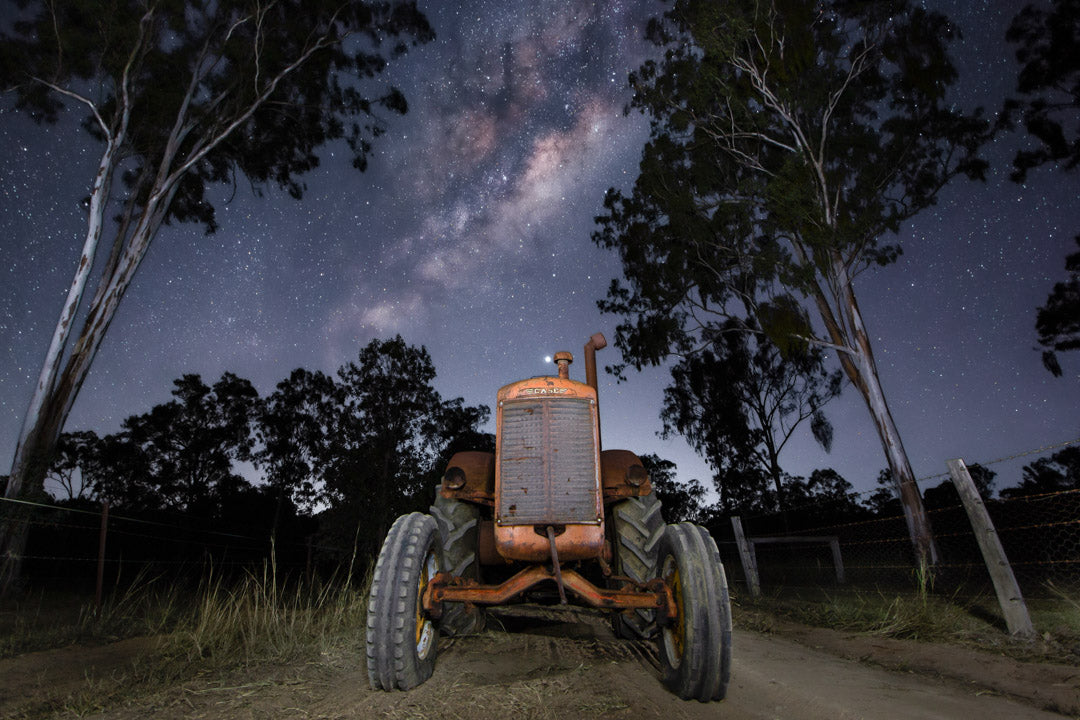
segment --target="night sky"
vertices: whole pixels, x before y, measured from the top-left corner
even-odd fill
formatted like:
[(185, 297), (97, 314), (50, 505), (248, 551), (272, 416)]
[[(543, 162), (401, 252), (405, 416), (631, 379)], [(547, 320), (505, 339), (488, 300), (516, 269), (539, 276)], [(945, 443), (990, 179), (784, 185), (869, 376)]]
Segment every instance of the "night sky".
[[(645, 21), (664, 7), (654, 0), (422, 2), (439, 38), (391, 66), (387, 78), (406, 92), (410, 113), (389, 119), (366, 174), (352, 169), (344, 146), (325, 147), (321, 169), (304, 177), (308, 192), (299, 203), (273, 188), (260, 199), (241, 187), (213, 189), (221, 229), (209, 237), (193, 225), (166, 227), (157, 237), (117, 315), (66, 428), (115, 433), (123, 419), (169, 399), (172, 379), (197, 372), (210, 384), (228, 370), (251, 380), (264, 396), (297, 366), (333, 372), (373, 338), (397, 335), (430, 349), (441, 394), (491, 406), (499, 385), (554, 371), (543, 359), (564, 348), (576, 354), (571, 376), (583, 380), (582, 344), (596, 330), (613, 340), (616, 317), (601, 316), (595, 305), (620, 269), (616, 255), (596, 248), (589, 239), (607, 187), (630, 188), (647, 134), (646, 118), (621, 113), (629, 97), (626, 78), (652, 50), (642, 39)], [(1033, 172), (1026, 187), (1008, 182), (1008, 163), (1024, 137), (1004, 134), (985, 152), (993, 167), (987, 184), (958, 180), (943, 192), (937, 205), (900, 231), (905, 255), (892, 267), (864, 272), (856, 285), (880, 366), (883, 384), (918, 478), (941, 474), (949, 457), (985, 462), (1080, 437), (1080, 356), (1061, 355), (1064, 377), (1054, 378), (1041, 366), (1033, 319), (1055, 281), (1065, 279), (1064, 260), (1080, 227), (1075, 207), (1080, 176), (1047, 167)], [(5, 103), (0, 118), (0, 467), (8, 471), (20, 423), (81, 248), (86, 226), (80, 201), (86, 194), (101, 149), (77, 129), (79, 111), (55, 127), (38, 127)], [(961, 72), (954, 101), (995, 111), (1014, 86), (1016, 67), (1003, 33), (1020, 3), (955, 1), (935, 4), (958, 23), (965, 39), (952, 47)], [(604, 445), (654, 453), (678, 463), (680, 477), (709, 480), (709, 469), (682, 441), (657, 438), (665, 369), (652, 369), (618, 384), (601, 374)], [(784, 470), (801, 476), (831, 466), (861, 490), (871, 489), (885, 458), (860, 396), (850, 387), (826, 410), (836, 430), (832, 452), (826, 455), (805, 432), (780, 456)], [(994, 466), (1000, 485), (1014, 484), (1028, 458)], [(598, 355), (600, 366), (620, 359), (612, 346)]]

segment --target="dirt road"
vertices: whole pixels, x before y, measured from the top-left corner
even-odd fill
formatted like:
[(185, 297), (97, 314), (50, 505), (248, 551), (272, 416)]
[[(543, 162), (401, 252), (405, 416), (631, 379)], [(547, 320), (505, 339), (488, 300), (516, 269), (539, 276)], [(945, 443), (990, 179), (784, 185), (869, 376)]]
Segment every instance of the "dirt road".
[[(135, 696), (118, 707), (89, 716), (114, 720), (154, 718), (476, 718), (511, 717), (517, 720), (556, 718), (770, 719), (903, 718), (976, 718), (980, 720), (1063, 717), (1021, 701), (987, 691), (984, 685), (871, 667), (804, 644), (782, 638), (735, 630), (734, 672), (727, 700), (714, 705), (680, 701), (666, 692), (660, 682), (651, 648), (615, 639), (603, 618), (588, 611), (520, 608), (500, 615), (483, 635), (442, 642), (436, 672), (429, 682), (408, 693), (371, 692), (359, 649), (300, 665), (253, 668), (223, 678), (203, 677), (154, 693)], [(0, 678), (18, 681), (0, 688), (0, 716), (16, 715), (19, 702), (63, 686), (64, 664), (59, 654), (42, 659), (40, 654), (0, 662)], [(1034, 702), (1080, 714), (1080, 670), (1062, 666), (1036, 666), (1011, 672), (994, 667), (986, 672), (1013, 674), (1020, 687), (1045, 682), (1047, 697), (1034, 692)], [(21, 676), (14, 672), (19, 662), (37, 667), (36, 672)], [(118, 673), (99, 659), (98, 678)], [(87, 668), (72, 657), (81, 672)]]

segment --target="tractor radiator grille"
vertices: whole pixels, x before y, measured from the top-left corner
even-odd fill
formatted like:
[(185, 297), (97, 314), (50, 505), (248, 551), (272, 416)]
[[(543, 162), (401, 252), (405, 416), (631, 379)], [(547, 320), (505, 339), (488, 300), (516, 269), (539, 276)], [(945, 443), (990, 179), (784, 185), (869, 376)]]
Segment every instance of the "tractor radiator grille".
[(597, 521), (597, 475), (592, 408), (589, 399), (566, 398), (550, 399), (507, 400), (501, 409), (502, 415), (501, 432), (499, 522), (503, 525), (592, 523)]

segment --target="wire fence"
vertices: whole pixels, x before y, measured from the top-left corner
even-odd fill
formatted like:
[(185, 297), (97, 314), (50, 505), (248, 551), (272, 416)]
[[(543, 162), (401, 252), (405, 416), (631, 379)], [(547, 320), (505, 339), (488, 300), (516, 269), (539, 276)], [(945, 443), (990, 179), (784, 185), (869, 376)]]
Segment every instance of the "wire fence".
[[(740, 518), (742, 529), (751, 546), (762, 593), (781, 594), (787, 590), (826, 589), (830, 592), (903, 591), (918, 587), (920, 570), (904, 516), (897, 503), (894, 513), (877, 513), (849, 499), (824, 501), (785, 511)], [(1080, 598), (1080, 486), (1032, 494), (1009, 493), (1006, 497), (984, 498), (984, 505), (1024, 598), (1066, 597)], [(919, 479), (928, 508), (928, 515), (939, 557), (932, 580), (934, 592), (969, 598), (994, 597), (995, 590), (967, 510), (947, 479), (944, 486), (926, 487), (933, 481), (950, 477), (948, 472)], [(718, 518), (711, 525), (731, 580), (747, 589), (750, 582), (730, 518)], [(1080, 443), (1075, 440), (981, 463), (984, 468)]]
[[(321, 540), (316, 519), (295, 517), (272, 533), (266, 523), (249, 525), (166, 511), (110, 513), (102, 536), (102, 507), (85, 500), (65, 504), (35, 503), (0, 498), (0, 510), (24, 505), (29, 529), (23, 564), (23, 576), (34, 585), (92, 585), (101, 563), (108, 584), (115, 585), (145, 572), (198, 581), (211, 571), (218, 575), (255, 568), (272, 559), (282, 574), (330, 575), (350, 560), (352, 550)], [(876, 590), (904, 591), (918, 586), (919, 570), (904, 516), (897, 502), (894, 512), (876, 510), (848, 496), (740, 518), (744, 534), (753, 544), (761, 590), (776, 593), (784, 589), (827, 588), (834, 592)], [(985, 504), (1023, 595), (1030, 598), (1064, 594), (1080, 598), (1080, 492), (1080, 488), (987, 499)], [(935, 575), (935, 591), (972, 597), (993, 596), (994, 589), (967, 513), (957, 494), (950, 495), (928, 485), (949, 476), (944, 473), (918, 479), (926, 498), (936, 498), (928, 513), (940, 559)], [(749, 582), (730, 518), (720, 517), (708, 523), (732, 582), (746, 586)], [(1077, 439), (980, 464), (987, 467), (1079, 444)]]
[(196, 582), (212, 574), (219, 577), (257, 568), (272, 560), (280, 576), (331, 574), (351, 551), (318, 541), (314, 520), (290, 518), (273, 533), (264, 525), (238, 525), (231, 521), (226, 528), (213, 518), (161, 510), (141, 512), (110, 512), (102, 505), (83, 500), (63, 505), (1, 498), (0, 506), (9, 510), (18, 505), (27, 524), (27, 539), (23, 556), (22, 575), (25, 583), (40, 588), (59, 587), (74, 589), (93, 586), (99, 572), (103, 572), (108, 586), (122, 585), (141, 575), (163, 576), (174, 582)]

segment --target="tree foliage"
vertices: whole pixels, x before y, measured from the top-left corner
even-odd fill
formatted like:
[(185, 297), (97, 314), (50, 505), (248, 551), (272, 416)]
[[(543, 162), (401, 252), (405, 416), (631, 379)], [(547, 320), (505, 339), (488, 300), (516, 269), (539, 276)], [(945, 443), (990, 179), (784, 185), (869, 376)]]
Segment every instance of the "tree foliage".
[[(275, 534), (281, 522), (295, 518), (297, 510), (318, 513), (324, 538), (350, 555), (356, 541), (359, 558), (373, 557), (395, 516), (426, 507), (450, 452), (460, 449), (493, 449), (493, 438), (479, 430), (488, 417), (487, 407), (465, 405), (463, 398), (443, 399), (433, 386), (435, 368), (426, 348), (408, 345), (400, 336), (387, 340), (374, 340), (359, 351), (357, 359), (342, 366), (335, 377), (298, 368), (278, 384), (272, 394), (261, 400), (249, 382), (228, 372), (210, 388), (196, 375), (186, 375), (174, 382), (173, 399), (126, 419), (119, 432), (99, 438), (92, 432), (65, 434), (50, 473), (69, 493), (105, 501), (125, 512), (175, 511), (212, 521), (235, 511), (238, 504), (251, 503), (251, 512), (267, 508), (272, 517), (260, 519)], [(239, 472), (245, 462), (262, 474), (257, 488)]]
[(1072, 446), (1058, 451), (1047, 457), (1039, 459), (1023, 468), (1021, 481), (1017, 486), (1001, 490), (1002, 498), (1010, 498), (1074, 490), (1080, 489), (1080, 447)]
[(1020, 66), (1017, 82), (1017, 90), (1023, 98), (1011, 98), (1006, 101), (1000, 122), (1010, 128), (1020, 123), (1036, 143), (1035, 149), (1021, 149), (1014, 157), (1012, 179), (1017, 182), (1024, 182), (1029, 171), (1048, 163), (1054, 163), (1066, 170), (1074, 170), (1080, 163), (1080, 52), (1080, 3), (1076, 0), (1052, 0), (1047, 8), (1044, 4), (1028, 4), (1014, 17), (1005, 38), (1016, 46), (1015, 57)]
[(46, 477), (46, 488), (50, 482), (57, 488), (56, 494), (60, 499), (73, 500), (93, 496), (94, 487), (82, 477), (82, 466), (87, 466), (99, 446), (100, 440), (94, 431), (78, 431), (70, 433), (63, 433), (58, 440), (55, 455)]
[(842, 379), (841, 371), (827, 372), (823, 350), (817, 347), (806, 347), (790, 352), (786, 360), (773, 344), (764, 337), (735, 332), (721, 332), (710, 348), (682, 359), (671, 369), (672, 383), (665, 389), (662, 416), (665, 436), (678, 431), (718, 472), (717, 478), (729, 478), (729, 468), (758, 466), (772, 479), (777, 500), (784, 505), (783, 475), (779, 461), (780, 454), (800, 424), (810, 419), (813, 436), (827, 452), (832, 445), (832, 425), (824, 415), (823, 406), (840, 392)]
[[(1059, 352), (1080, 350), (1080, 250), (1066, 257), (1065, 268), (1069, 275), (1069, 279), (1056, 283), (1044, 306), (1037, 309), (1036, 326), (1039, 344), (1045, 348), (1042, 355), (1043, 364), (1054, 376), (1062, 376), (1062, 369), (1057, 354)], [(1080, 246), (1080, 235), (1075, 240)]]
[(267, 483), (274, 489), (281, 501), (288, 499), (309, 510), (320, 498), (321, 464), (329, 452), (328, 444), (332, 426), (337, 419), (336, 386), (333, 379), (323, 373), (297, 368), (285, 379), (278, 383), (274, 391), (261, 402), (258, 412), (256, 430), (259, 445), (253, 456), (254, 464), (260, 468)]
[(173, 400), (156, 406), (149, 411), (126, 419), (119, 434), (105, 438), (90, 467), (84, 469), (84, 478), (99, 498), (130, 510), (167, 509), (213, 518), (227, 502), (248, 483), (237, 473), (236, 464), (250, 459), (254, 441), (252, 426), (259, 398), (251, 382), (226, 372), (211, 388), (197, 375), (186, 375), (174, 382)]
[[(1000, 121), (1001, 126), (1012, 128), (1020, 123), (1037, 145), (1034, 149), (1020, 149), (1014, 157), (1012, 180), (1023, 183), (1031, 170), (1052, 162), (1064, 171), (1074, 171), (1080, 163), (1080, 51), (1080, 2), (1076, 0), (1053, 0), (1048, 8), (1029, 3), (1012, 20), (1005, 38), (1017, 46), (1015, 56), (1020, 66), (1016, 89), (1023, 97), (1006, 100)], [(1067, 281), (1056, 283), (1044, 306), (1038, 309), (1036, 327), (1044, 365), (1054, 376), (1062, 376), (1062, 371), (1057, 352), (1080, 349), (1080, 252), (1066, 256), (1066, 270), (1071, 275)]]
[(890, 237), (905, 221), (935, 202), (939, 190), (958, 175), (982, 179), (987, 165), (977, 154), (991, 132), (980, 111), (964, 113), (946, 95), (958, 77), (947, 46), (959, 33), (946, 17), (899, 0), (859, 3), (800, 0), (713, 2), (706, 0), (676, 0), (663, 17), (650, 22), (648, 35), (664, 52), (662, 60), (646, 62), (630, 79), (635, 93), (630, 106), (651, 117), (651, 134), (631, 193), (609, 190), (593, 241), (620, 254), (625, 279), (613, 283), (600, 309), (623, 317), (615, 337), (625, 362), (637, 368), (662, 362), (671, 353), (688, 355), (713, 344), (728, 321), (746, 319), (743, 332), (762, 332), (785, 353), (806, 343), (833, 349), (847, 377), (865, 399), (910, 516), (911, 532), (921, 554), (932, 552), (929, 527), (921, 508), (911, 469), (881, 389), (865, 323), (857, 304), (854, 281), (867, 267), (895, 262), (901, 249)]
[(437, 374), (427, 349), (408, 345), (399, 335), (389, 340), (374, 340), (359, 351), (357, 360), (344, 365), (338, 372), (337, 389), (338, 410), (331, 428), (328, 454), (323, 463), (324, 492), (332, 507), (339, 539), (352, 541), (354, 534), (362, 556), (374, 555), (394, 518), (406, 512), (428, 505), (437, 474), (443, 469), (436, 464), (459, 435), (473, 435), (488, 416), (488, 408), (466, 406), (461, 398), (445, 401), (432, 385)]
[(669, 523), (684, 522), (704, 523), (709, 510), (704, 502), (706, 490), (698, 480), (681, 481), (676, 478), (677, 467), (674, 462), (661, 458), (655, 454), (640, 455), (643, 466), (648, 473), (653, 490), (661, 504), (665, 521)]

